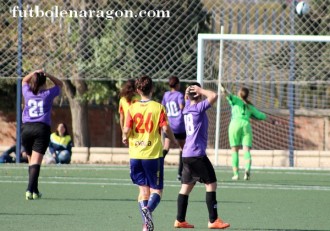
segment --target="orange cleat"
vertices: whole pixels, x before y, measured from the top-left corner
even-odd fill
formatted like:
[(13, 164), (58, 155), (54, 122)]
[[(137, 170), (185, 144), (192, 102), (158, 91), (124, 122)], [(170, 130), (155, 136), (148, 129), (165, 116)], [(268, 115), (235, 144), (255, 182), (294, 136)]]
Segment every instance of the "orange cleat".
[(186, 221), (180, 222), (177, 220), (175, 220), (174, 225), (175, 228), (194, 228), (194, 225), (190, 224), (187, 222)]
[(230, 224), (228, 223), (223, 222), (219, 217), (217, 220), (216, 220), (212, 223), (208, 222), (208, 228), (211, 229), (224, 229), (230, 227)]

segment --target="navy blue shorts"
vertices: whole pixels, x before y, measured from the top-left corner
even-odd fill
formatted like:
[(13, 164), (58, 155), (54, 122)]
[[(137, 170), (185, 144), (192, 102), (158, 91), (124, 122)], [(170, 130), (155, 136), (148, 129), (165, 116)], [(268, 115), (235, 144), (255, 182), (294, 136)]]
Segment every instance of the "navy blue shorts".
[(130, 176), (132, 180), (133, 183), (140, 186), (148, 186), (153, 189), (159, 189), (159, 190), (163, 189), (164, 175), (164, 159), (162, 156), (161, 158), (153, 159), (130, 159)]
[(49, 145), (51, 132), (51, 129), (49, 125), (42, 123), (24, 123), (22, 126), (21, 139), (22, 137), (22, 144), (28, 156), (32, 154), (32, 150), (41, 154), (45, 154), (46, 151)]

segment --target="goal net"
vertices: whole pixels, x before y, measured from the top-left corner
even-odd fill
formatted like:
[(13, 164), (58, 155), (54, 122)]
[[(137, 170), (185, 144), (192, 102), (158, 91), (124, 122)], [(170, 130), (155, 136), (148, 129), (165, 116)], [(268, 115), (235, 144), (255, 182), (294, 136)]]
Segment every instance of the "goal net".
[[(293, 155), (295, 150), (326, 150), (328, 146), (329, 135), (326, 117), (330, 108), (330, 36), (260, 35), (199, 34), (198, 41), (198, 75), (197, 80), (202, 83), (204, 87), (220, 93), (219, 88), (220, 83), (235, 95), (242, 85), (250, 90), (249, 99), (255, 106), (277, 122), (275, 125), (263, 121), (252, 120), (253, 136), (253, 149), (266, 150), (289, 150), (290, 156), (290, 166), (293, 162)], [(209, 110), (209, 147), (214, 147), (217, 155), (218, 149), (229, 149), (228, 132), (228, 127), (231, 117), (231, 109), (223, 94), (218, 101), (218, 105)]]

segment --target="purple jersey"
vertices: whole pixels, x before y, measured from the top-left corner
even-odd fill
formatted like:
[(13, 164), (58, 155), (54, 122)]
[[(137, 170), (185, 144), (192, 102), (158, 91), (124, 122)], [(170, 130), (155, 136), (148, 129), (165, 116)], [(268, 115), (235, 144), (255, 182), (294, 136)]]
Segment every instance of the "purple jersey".
[(165, 106), (167, 114), (171, 129), (172, 129), (173, 133), (177, 134), (181, 133), (185, 133), (184, 121), (181, 109), (180, 110), (180, 105), (184, 105), (184, 97), (182, 93), (178, 91), (166, 91), (164, 95), (162, 100), (162, 104)]
[(23, 123), (32, 122), (41, 122), (46, 124), (50, 126), (51, 124), (51, 110), (54, 98), (60, 94), (60, 86), (55, 86), (49, 89), (42, 90), (35, 96), (30, 89), (29, 84), (24, 84), (22, 87), (22, 92), (24, 99), (25, 103), (22, 115), (22, 119)]
[(183, 150), (182, 157), (193, 157), (202, 156), (206, 155), (206, 151), (208, 135), (208, 118), (206, 112), (211, 106), (208, 100), (206, 99), (196, 104), (190, 105), (189, 101), (186, 102), (186, 105), (183, 111), (184, 119), (186, 130), (186, 135), (187, 135), (185, 144)]

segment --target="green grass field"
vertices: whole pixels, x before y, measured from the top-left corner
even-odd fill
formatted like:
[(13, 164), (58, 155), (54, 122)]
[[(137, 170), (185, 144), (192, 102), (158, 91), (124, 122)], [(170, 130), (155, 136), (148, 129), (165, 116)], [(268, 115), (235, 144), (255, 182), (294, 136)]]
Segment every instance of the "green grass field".
[[(142, 223), (137, 204), (137, 187), (131, 183), (129, 176), (129, 166), (70, 165), (66, 166), (42, 166), (39, 187), (44, 197), (39, 201), (25, 201), (25, 191), (27, 184), (27, 165), (0, 165), (0, 187), (1, 191), (0, 208), (0, 230), (5, 231), (25, 230), (30, 231), (64, 230), (75, 231), (129, 231), (142, 230)], [(283, 230), (287, 231), (310, 230), (330, 230), (330, 170), (260, 169), (254, 169), (251, 181), (247, 182), (241, 180), (237, 182), (231, 182), (231, 172), (229, 168), (216, 168), (219, 185), (217, 193), (219, 215), (232, 226), (227, 230)], [(170, 167), (165, 169), (165, 189), (161, 203), (153, 214), (155, 226), (155, 231), (167, 231), (174, 230), (173, 225), (176, 215), (176, 200), (180, 185), (176, 178), (176, 167)], [(187, 216), (187, 220), (195, 225), (195, 230), (207, 230), (207, 210), (205, 202), (205, 190), (203, 185), (197, 184), (190, 197)]]

